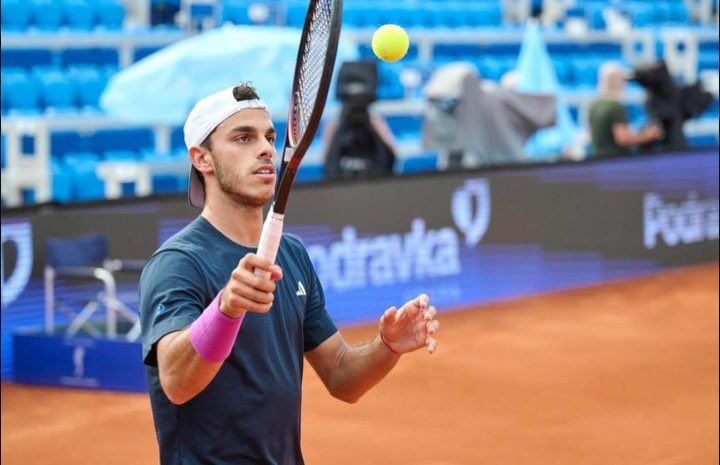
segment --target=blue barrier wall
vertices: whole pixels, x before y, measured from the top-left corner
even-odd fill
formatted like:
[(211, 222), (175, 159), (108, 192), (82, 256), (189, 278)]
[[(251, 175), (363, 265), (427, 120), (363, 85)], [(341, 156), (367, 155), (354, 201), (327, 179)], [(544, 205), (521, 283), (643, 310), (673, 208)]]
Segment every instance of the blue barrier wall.
[[(291, 198), (285, 231), (298, 235), (304, 242), (323, 283), (329, 312), (338, 324), (375, 321), (386, 307), (399, 304), (421, 292), (428, 292), (441, 311), (526, 295), (595, 284), (718, 259), (718, 153), (711, 151), (604, 160), (596, 162), (398, 178), (361, 183), (300, 186)], [(198, 213), (186, 206), (181, 197), (67, 207), (10, 211), (3, 214), (2, 378), (12, 378), (12, 334), (21, 328), (42, 327), (44, 298), (40, 275), (44, 262), (43, 243), (48, 236), (68, 237), (92, 231), (108, 234), (115, 258), (147, 258), (158, 245), (185, 225)], [(59, 298), (77, 300), (98, 290), (89, 285), (65, 285)], [(136, 286), (131, 280), (120, 287), (131, 308), (134, 303)], [(63, 366), (72, 371), (75, 365), (68, 359)], [(62, 357), (73, 356), (68, 348)]]

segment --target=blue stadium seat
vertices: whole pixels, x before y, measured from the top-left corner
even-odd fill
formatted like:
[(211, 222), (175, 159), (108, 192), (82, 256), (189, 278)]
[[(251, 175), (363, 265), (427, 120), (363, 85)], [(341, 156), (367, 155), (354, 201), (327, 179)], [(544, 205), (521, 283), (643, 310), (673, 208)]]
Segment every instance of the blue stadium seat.
[(11, 67), (18, 67), (27, 68), (37, 66), (50, 65), (54, 64), (57, 55), (48, 49), (5, 49), (3, 48), (0, 53), (0, 60), (2, 64), (2, 68)]
[(55, 31), (59, 29), (63, 22), (65, 13), (63, 6), (60, 0), (33, 0), (33, 14), (35, 26), (42, 30), (49, 31)]
[(6, 114), (9, 106), (8, 99), (8, 90), (12, 87), (10, 83), (13, 82), (14, 76), (26, 74), (22, 68), (10, 67), (3, 67), (0, 73), (0, 96), (2, 112), (4, 114)]
[(86, 0), (64, 0), (65, 16), (67, 19), (67, 24), (71, 29), (78, 30), (92, 30), (95, 26), (95, 10), (92, 4)]
[(718, 56), (716, 52), (700, 51), (698, 58), (698, 71), (718, 69)]
[(3, 78), (4, 89), (7, 94), (7, 105), (10, 113), (29, 114), (36, 114), (40, 113), (40, 89), (36, 80), (26, 73), (9, 74)]
[(436, 171), (437, 167), (437, 155), (428, 153), (429, 154), (423, 154), (407, 158), (402, 158), (398, 160), (396, 170), (400, 173), (410, 173), (429, 172)]
[(73, 197), (73, 184), (70, 172), (64, 164), (58, 160), (51, 160), (52, 191), (51, 196), (53, 201), (65, 203), (72, 201)]
[(598, 65), (593, 59), (584, 59), (576, 58), (573, 62), (573, 74), (575, 83), (579, 87), (594, 87), (597, 82), (597, 75)]
[(69, 68), (68, 75), (75, 85), (78, 96), (79, 107), (87, 109), (95, 109), (99, 108), (99, 99), (106, 85), (106, 79), (105, 72), (94, 66), (87, 65)]
[[(493, 4), (489, 4), (479, 7), (479, 18), (480, 22), (475, 25), (482, 26), (500, 26), (502, 22), (502, 13), (499, 5), (494, 3)], [(459, 14), (463, 14), (460, 11)]]
[(99, 158), (97, 154), (89, 152), (83, 152), (81, 153), (69, 153), (64, 156), (63, 163), (64, 166), (70, 176), (72, 184), (72, 196), (73, 200), (87, 201), (92, 200), (96, 200), (104, 198), (104, 182), (97, 175), (96, 170)]
[(556, 73), (559, 83), (566, 86), (572, 84), (573, 80), (572, 66), (570, 62), (561, 57), (555, 56), (554, 55), (553, 60), (556, 69)]
[(58, 110), (63, 111), (76, 108), (76, 88), (68, 77), (62, 72), (58, 70), (45, 71), (37, 72), (36, 75), (41, 88), (42, 100), (46, 109)]
[(139, 151), (143, 149), (152, 148), (154, 145), (154, 133), (150, 128), (144, 129), (108, 129), (98, 130), (87, 138), (88, 149), (100, 153), (117, 150)]
[(420, 9), (419, 13), (420, 19), (420, 23), (421, 27), (428, 28), (433, 28), (437, 27), (441, 25), (441, 19), (438, 14), (440, 8), (429, 5), (424, 8)]
[[(229, 21), (235, 24), (244, 25), (248, 25), (253, 24), (248, 13), (248, 8), (251, 1), (245, 0), (232, 0), (230, 1), (226, 0), (223, 5), (222, 12), (223, 21)], [(301, 21), (300, 26), (301, 27), (304, 20), (304, 16), (299, 20)], [(287, 7), (289, 12), (291, 4)]]
[(589, 5), (585, 7), (586, 14), (586, 18), (589, 24), (592, 29), (605, 29), (606, 25), (603, 14), (605, 7), (602, 5)]
[(378, 79), (379, 83), (378, 92), (379, 99), (386, 99), (390, 100), (403, 98), (404, 94), (404, 89), (399, 79), (400, 67), (402, 65), (389, 63), (380, 63), (378, 70)]
[(63, 66), (68, 67), (75, 65), (82, 64), (99, 66), (102, 65), (112, 65), (117, 69), (119, 58), (117, 49), (109, 48), (99, 48), (89, 49), (74, 48), (63, 50), (60, 55), (60, 60)]
[(655, 12), (653, 6), (642, 4), (629, 4), (628, 9), (634, 26), (641, 28), (647, 27), (653, 25), (656, 21)]
[[(186, 182), (187, 175), (183, 174), (179, 176), (171, 173), (155, 173), (152, 177), (152, 190), (153, 194), (159, 194), (183, 192), (187, 189)], [(159, 153), (152, 149), (148, 149), (140, 151), (140, 160), (149, 163), (159, 162), (160, 163), (170, 162), (177, 163), (187, 163), (187, 153), (183, 150), (177, 150), (167, 153)]]
[(27, 28), (32, 16), (32, 7), (30, 3), (24, 0), (2, 0), (1, 5), (1, 19), (3, 31), (22, 31)]
[(94, 5), (96, 10), (95, 12), (99, 26), (109, 30), (117, 30), (121, 29), (125, 18), (125, 10), (122, 4), (115, 0), (97, 0)]

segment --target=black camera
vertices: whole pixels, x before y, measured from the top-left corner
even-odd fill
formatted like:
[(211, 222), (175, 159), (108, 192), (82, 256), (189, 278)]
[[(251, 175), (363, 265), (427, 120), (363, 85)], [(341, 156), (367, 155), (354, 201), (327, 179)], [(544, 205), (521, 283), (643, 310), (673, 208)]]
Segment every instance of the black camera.
[(376, 62), (372, 61), (357, 61), (355, 62), (344, 62), (341, 67), (337, 79), (336, 94), (338, 99), (344, 103), (353, 106), (366, 106), (377, 100), (378, 71)]
[(646, 110), (649, 117), (657, 121), (662, 126), (665, 136), (662, 145), (666, 148), (681, 148), (686, 144), (682, 129), (684, 121), (697, 117), (709, 108), (713, 99), (712, 94), (703, 89), (699, 83), (688, 85), (679, 85), (675, 83), (664, 61), (658, 61), (641, 65), (634, 69), (631, 78), (647, 90)]

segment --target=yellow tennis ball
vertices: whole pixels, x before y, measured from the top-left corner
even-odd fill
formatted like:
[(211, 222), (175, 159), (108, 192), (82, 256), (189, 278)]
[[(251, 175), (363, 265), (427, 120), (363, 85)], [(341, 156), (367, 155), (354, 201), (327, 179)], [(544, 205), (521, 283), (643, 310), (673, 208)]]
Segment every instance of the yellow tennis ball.
[(406, 32), (402, 27), (392, 24), (386, 24), (377, 29), (372, 38), (372, 49), (377, 57), (384, 61), (393, 62), (400, 60), (406, 55), (409, 47), (409, 38)]

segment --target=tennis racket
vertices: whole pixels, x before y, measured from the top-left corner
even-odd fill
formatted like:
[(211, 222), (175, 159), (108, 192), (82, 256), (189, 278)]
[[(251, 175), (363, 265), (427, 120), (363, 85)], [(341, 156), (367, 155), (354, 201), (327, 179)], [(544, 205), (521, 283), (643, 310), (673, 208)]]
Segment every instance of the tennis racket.
[[(258, 255), (274, 263), (281, 239), (285, 212), (289, 195), (300, 164), (315, 135), (323, 112), (331, 81), (336, 55), (341, 26), (342, 0), (310, 0), (301, 37), (294, 74), (285, 141), (274, 199), (271, 209), (264, 223), (258, 247)], [(269, 273), (256, 269), (256, 275), (269, 277)]]

